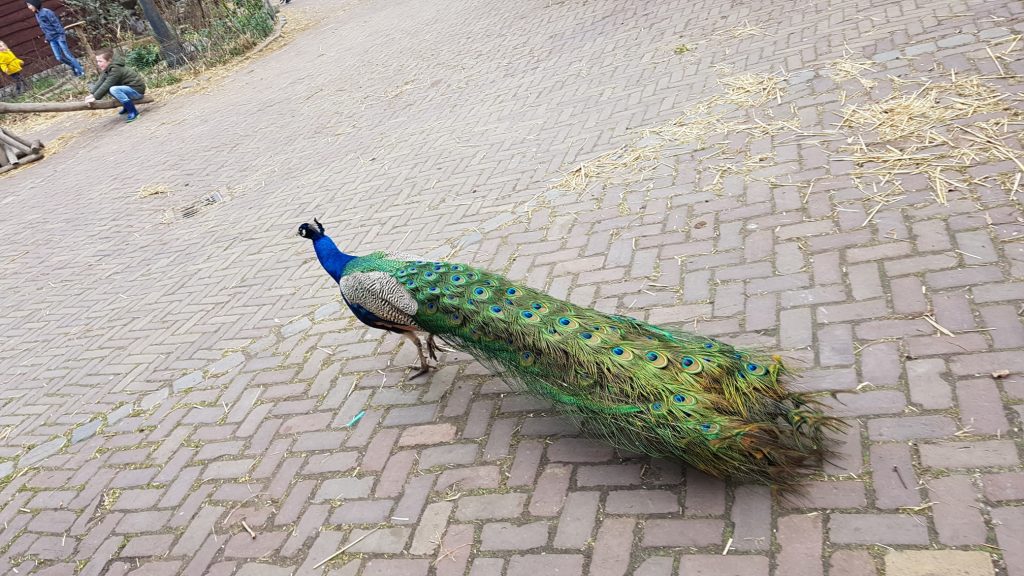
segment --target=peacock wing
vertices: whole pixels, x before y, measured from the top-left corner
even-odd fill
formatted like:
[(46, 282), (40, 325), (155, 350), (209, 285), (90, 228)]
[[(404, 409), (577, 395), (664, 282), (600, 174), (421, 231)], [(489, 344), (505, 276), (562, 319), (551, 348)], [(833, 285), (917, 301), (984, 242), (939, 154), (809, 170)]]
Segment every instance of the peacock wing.
[(382, 271), (369, 271), (349, 274), (342, 277), (339, 283), (342, 296), (351, 307), (359, 307), (364, 309), (385, 322), (403, 326), (415, 326), (415, 315), (418, 309), (418, 304), (411, 294), (393, 277)]

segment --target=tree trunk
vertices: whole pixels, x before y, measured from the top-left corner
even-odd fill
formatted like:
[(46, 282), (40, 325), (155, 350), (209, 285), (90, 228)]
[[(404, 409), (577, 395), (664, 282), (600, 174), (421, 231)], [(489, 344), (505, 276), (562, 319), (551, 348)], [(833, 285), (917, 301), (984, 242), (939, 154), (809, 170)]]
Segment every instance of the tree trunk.
[[(78, 111), (100, 109), (111, 109), (120, 106), (119, 101), (112, 99), (105, 99), (89, 103), (82, 101), (78, 101), (54, 103), (14, 103), (0, 102), (0, 114), (11, 113), (61, 112)], [(134, 101), (135, 104), (148, 103), (153, 101), (151, 97), (146, 96), (141, 100)]]
[(153, 0), (138, 0), (144, 15), (160, 45), (162, 57), (168, 66), (172, 68), (178, 67), (186, 63), (183, 48), (179, 39), (160, 13)]

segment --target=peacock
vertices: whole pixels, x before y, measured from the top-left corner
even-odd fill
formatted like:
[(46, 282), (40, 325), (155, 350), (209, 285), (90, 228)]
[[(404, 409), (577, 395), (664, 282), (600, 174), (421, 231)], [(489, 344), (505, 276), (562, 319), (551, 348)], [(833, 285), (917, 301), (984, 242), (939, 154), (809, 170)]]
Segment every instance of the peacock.
[[(414, 378), (429, 371), (428, 356), (436, 360), (434, 337), (471, 355), (500, 374), (510, 384), (547, 399), (579, 425), (582, 430), (621, 449), (684, 462), (710, 475), (792, 489), (806, 470), (821, 461), (829, 452), (826, 431), (842, 429), (843, 421), (823, 413), (818, 403), (808, 395), (787, 390), (780, 381), (786, 372), (780, 357), (733, 347), (715, 339), (575, 305), (494, 274), (465, 264), (404, 258), (379, 252), (357, 257), (341, 251), (317, 220), (300, 225), (297, 234), (312, 241), (319, 263), (339, 285), (342, 297), (356, 317), (368, 326), (401, 334), (416, 346), (421, 367)], [(416, 332), (427, 333), (425, 347)]]

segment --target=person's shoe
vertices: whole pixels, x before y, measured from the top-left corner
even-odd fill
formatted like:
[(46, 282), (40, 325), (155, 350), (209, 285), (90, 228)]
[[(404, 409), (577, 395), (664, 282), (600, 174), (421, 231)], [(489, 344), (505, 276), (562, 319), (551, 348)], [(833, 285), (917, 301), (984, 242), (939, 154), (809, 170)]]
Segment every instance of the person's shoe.
[(124, 108), (122, 108), (118, 113), (119, 115), (123, 115), (128, 113), (128, 110)]
[(126, 122), (132, 122), (140, 115), (135, 107), (133, 102), (129, 101), (123, 102), (123, 108), (127, 113)]

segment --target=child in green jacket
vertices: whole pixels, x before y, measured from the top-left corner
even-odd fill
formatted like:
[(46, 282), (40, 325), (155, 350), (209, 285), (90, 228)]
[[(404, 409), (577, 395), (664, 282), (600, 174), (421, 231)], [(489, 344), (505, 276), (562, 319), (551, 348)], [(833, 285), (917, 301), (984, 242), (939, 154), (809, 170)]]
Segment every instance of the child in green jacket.
[(97, 52), (95, 57), (97, 66), (101, 73), (96, 83), (90, 86), (91, 94), (84, 99), (88, 103), (93, 102), (109, 94), (120, 103), (123, 107), (119, 114), (127, 114), (126, 121), (131, 122), (137, 118), (139, 114), (132, 101), (141, 100), (146, 90), (145, 82), (141, 75), (133, 69), (126, 66), (123, 59), (119, 56), (115, 57), (112, 49), (107, 48)]

